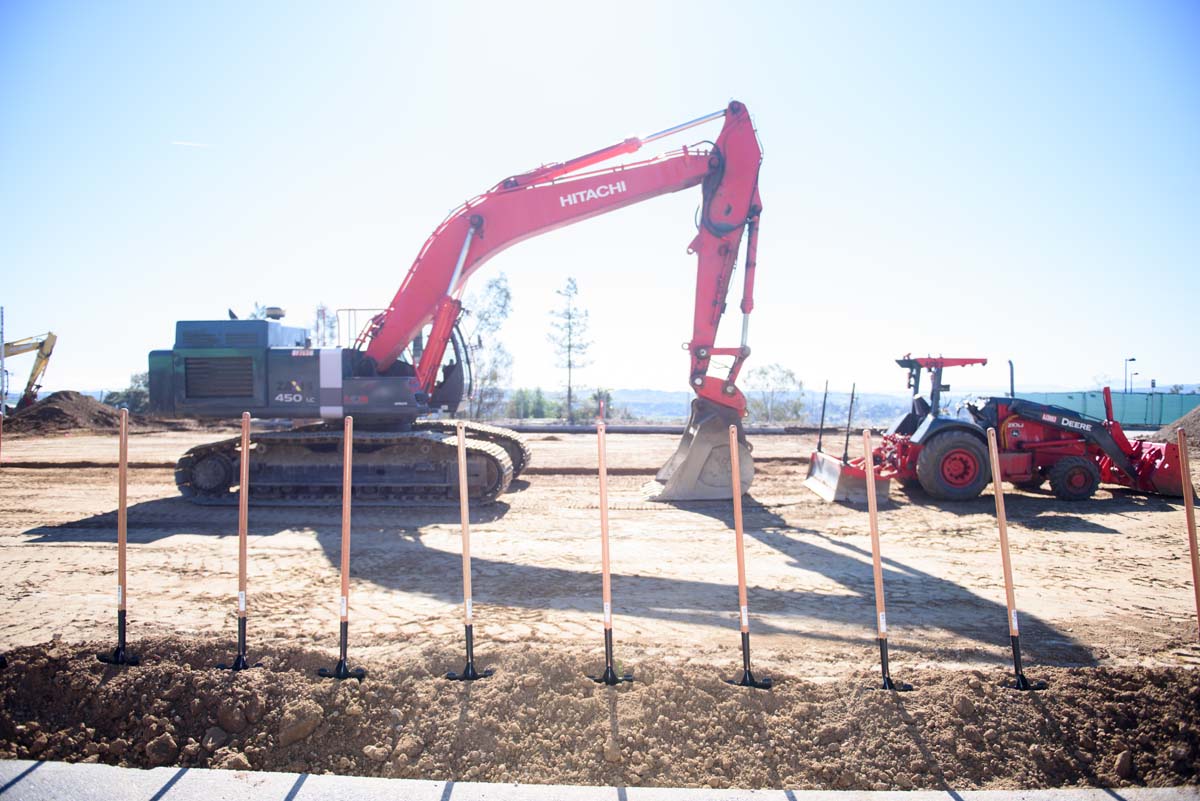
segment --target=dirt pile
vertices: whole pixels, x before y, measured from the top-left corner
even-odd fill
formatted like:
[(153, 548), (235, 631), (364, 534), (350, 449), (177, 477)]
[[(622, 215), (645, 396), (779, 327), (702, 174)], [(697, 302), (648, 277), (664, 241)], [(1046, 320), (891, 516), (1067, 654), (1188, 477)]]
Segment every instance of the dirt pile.
[(113, 431), (119, 428), (119, 411), (98, 401), (94, 398), (72, 391), (57, 391), (5, 420), (5, 428), (15, 433), (34, 433), (39, 434), (75, 431)]
[(441, 672), (462, 667), (459, 651), (431, 646), (405, 663), (371, 663), (365, 682), (320, 680), (313, 671), (333, 665), (333, 654), (299, 649), (257, 651), (265, 667), (236, 674), (211, 668), (230, 657), (230, 642), (161, 640), (137, 643), (145, 662), (138, 668), (118, 669), (95, 662), (94, 647), (37, 646), (9, 652), (9, 668), (0, 674), (0, 757), (78, 760), (137, 766), (174, 765), (505, 782), (810, 789), (1031, 788), (1051, 786), (1196, 783), (1200, 777), (1200, 672), (1178, 669), (1030, 669), (1031, 675), (1049, 680), (1051, 689), (1035, 694), (1004, 689), (1004, 670), (906, 672), (916, 692), (896, 694), (873, 690), (874, 675), (863, 673), (842, 682), (816, 684), (785, 675), (771, 692), (750, 692), (721, 682), (736, 665), (626, 664), (638, 680), (617, 690), (593, 684), (583, 674), (598, 667), (599, 653), (537, 647), (488, 647), (477, 662), (498, 669), (495, 677), (471, 684), (444, 681)]
[(1200, 447), (1200, 405), (1178, 419), (1158, 430), (1150, 439), (1161, 442), (1174, 442), (1176, 438), (1176, 429), (1183, 427), (1191, 448)]

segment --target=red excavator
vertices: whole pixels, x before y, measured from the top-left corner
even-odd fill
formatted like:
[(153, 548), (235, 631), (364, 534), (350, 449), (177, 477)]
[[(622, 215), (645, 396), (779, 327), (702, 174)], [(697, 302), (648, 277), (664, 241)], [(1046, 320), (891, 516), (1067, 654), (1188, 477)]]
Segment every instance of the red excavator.
[[(1104, 388), (1106, 416), (1103, 420), (1084, 416), (1072, 410), (1013, 397), (986, 397), (966, 404), (971, 420), (941, 415), (941, 393), (950, 389), (942, 380), (944, 367), (986, 364), (985, 358), (916, 357), (907, 355), (896, 362), (909, 371), (908, 387), (913, 390), (913, 407), (884, 434), (868, 460), (864, 458), (838, 460), (818, 450), (812, 456), (807, 487), (828, 500), (860, 501), (866, 498), (865, 469), (874, 468), (877, 494), (886, 498), (889, 480), (894, 478), (907, 488), (918, 486), (939, 500), (967, 500), (977, 497), (991, 480), (985, 429), (996, 428), (1002, 479), (1022, 488), (1033, 489), (1048, 481), (1055, 496), (1066, 501), (1090, 499), (1101, 482), (1125, 486), (1141, 492), (1182, 496), (1184, 487), (1177, 445), (1129, 439), (1113, 416), (1110, 389)], [(929, 400), (919, 394), (922, 370), (931, 374)]]
[[(468, 351), (457, 329), (465, 283), (489, 258), (524, 239), (665, 194), (700, 185), (702, 196), (697, 233), (687, 249), (698, 258), (688, 381), (696, 394), (686, 432), (676, 452), (658, 474), (664, 500), (730, 498), (728, 425), (741, 427), (746, 401), (736, 382), (749, 351), (747, 340), (761, 202), (757, 185), (762, 153), (746, 106), (734, 101), (727, 108), (642, 138), (632, 138), (578, 157), (510, 176), (452, 212), (427, 240), (388, 307), (363, 329), (353, 348), (313, 348), (306, 329), (285, 326), (277, 320), (178, 321), (174, 348), (150, 353), (150, 397), (154, 413), (184, 417), (237, 418), (244, 410), (259, 418), (322, 419), (322, 423), (255, 435), (251, 459), (251, 501), (259, 503), (328, 503), (339, 497), (340, 469), (337, 447), (344, 415), (355, 416), (354, 489), (356, 500), (389, 504), (451, 500), (457, 491), (457, 466), (452, 424), (436, 415), (453, 414), (470, 387)], [(514, 431), (471, 423), (468, 446), (469, 491), (477, 500), (494, 500), (529, 461), (529, 450)], [(200, 503), (231, 503), (240, 454), (236, 438), (192, 448), (177, 463), (177, 482), (183, 494)], [(647, 160), (598, 170), (596, 165), (716, 118), (725, 122), (714, 143), (687, 147)], [(741, 340), (736, 347), (716, 347), (716, 337), (743, 236), (746, 240)], [(753, 475), (750, 447), (741, 436), (742, 489), (748, 487)], [(709, 375), (714, 356), (730, 360), (724, 375)]]

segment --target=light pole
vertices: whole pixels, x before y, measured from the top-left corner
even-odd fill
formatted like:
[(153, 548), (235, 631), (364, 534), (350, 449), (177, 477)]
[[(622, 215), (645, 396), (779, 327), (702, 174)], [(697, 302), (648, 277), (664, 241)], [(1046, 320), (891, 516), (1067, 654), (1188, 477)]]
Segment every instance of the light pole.
[(1139, 372), (1135, 371), (1130, 374), (1130, 391), (1134, 390), (1136, 382), (1135, 381), (1136, 376), (1141, 374)]
[(1127, 394), (1129, 390), (1128, 382), (1129, 380), (1129, 363), (1137, 360), (1136, 357), (1129, 357), (1124, 360), (1124, 368), (1125, 378), (1124, 393)]

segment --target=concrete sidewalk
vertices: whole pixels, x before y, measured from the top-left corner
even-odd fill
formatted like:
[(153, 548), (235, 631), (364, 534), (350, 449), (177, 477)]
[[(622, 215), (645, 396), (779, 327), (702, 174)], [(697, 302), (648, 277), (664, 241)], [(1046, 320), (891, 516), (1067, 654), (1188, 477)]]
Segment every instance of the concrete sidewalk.
[(858, 801), (1061, 801), (1153, 801), (1200, 800), (1200, 787), (1007, 791), (863, 791), (711, 790), (468, 783), (263, 772), (243, 772), (182, 768), (130, 769), (97, 764), (0, 760), (0, 797), (5, 801), (238, 801), (332, 801), (336, 800), (395, 801)]

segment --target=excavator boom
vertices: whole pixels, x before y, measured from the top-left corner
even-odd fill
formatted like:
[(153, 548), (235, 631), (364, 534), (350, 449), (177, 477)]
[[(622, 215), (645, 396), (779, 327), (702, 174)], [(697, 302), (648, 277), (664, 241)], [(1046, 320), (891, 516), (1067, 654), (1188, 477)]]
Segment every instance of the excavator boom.
[[(386, 371), (428, 323), (433, 327), (415, 372), (425, 391), (431, 392), (452, 326), (460, 310), (459, 300), (467, 279), (491, 257), (522, 240), (643, 201), (703, 184), (704, 193), (700, 229), (688, 249), (698, 257), (689, 383), (699, 396), (743, 414), (746, 403), (735, 382), (746, 352), (745, 341), (737, 348), (714, 351), (715, 340), (743, 231), (752, 229), (743, 312), (747, 316), (752, 306), (752, 276), (760, 202), (757, 187), (761, 151), (746, 107), (734, 101), (727, 109), (657, 133), (643, 139), (631, 139), (570, 160), (509, 177), (452, 212), (425, 243), (387, 309), (375, 319), (364, 337), (365, 351), (380, 371)], [(579, 171), (619, 155), (636, 152), (643, 144), (723, 116), (725, 126), (710, 149), (686, 148), (644, 161), (585, 173)], [(734, 357), (734, 369), (721, 380), (706, 376), (713, 355)]]
[(28, 380), (16, 407), (18, 411), (36, 403), (41, 380), (46, 371), (57, 341), (56, 335), (52, 332), (3, 344), (5, 359), (31, 352), (37, 353)]

